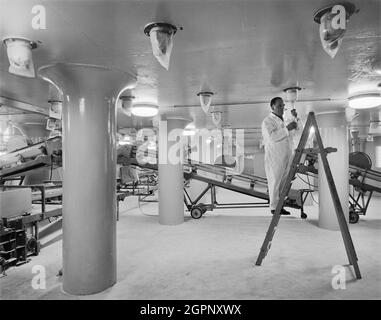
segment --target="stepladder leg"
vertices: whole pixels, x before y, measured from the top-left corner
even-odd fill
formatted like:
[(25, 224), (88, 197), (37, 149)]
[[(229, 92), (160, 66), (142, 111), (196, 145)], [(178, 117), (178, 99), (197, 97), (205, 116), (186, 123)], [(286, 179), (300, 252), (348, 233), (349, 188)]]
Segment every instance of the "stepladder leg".
[[(274, 227), (270, 232), (270, 228), (267, 233), (266, 238), (260, 250), (260, 252), (255, 264), (255, 265), (259, 266), (261, 265), (263, 260), (266, 256), (271, 247), (272, 241), (273, 238), (276, 231), (277, 227)], [(275, 213), (273, 217), (272, 223), (276, 224), (278, 223), (273, 220), (276, 219), (276, 216)], [(280, 213), (279, 216), (280, 218)], [(278, 220), (279, 222), (279, 217)]]
[[(325, 173), (330, 191), (341, 233), (346, 251), (349, 262), (353, 267), (356, 275), (356, 279), (361, 279), (361, 275), (357, 261), (358, 260), (351, 236), (350, 234), (348, 225), (344, 215), (339, 196), (336, 187), (328, 161), (326, 152), (323, 145), (322, 139), (320, 135), (319, 130), (315, 130), (315, 135), (320, 153), (320, 158), (322, 162)], [(315, 128), (318, 128), (317, 123), (315, 118), (312, 113), (312, 122)]]

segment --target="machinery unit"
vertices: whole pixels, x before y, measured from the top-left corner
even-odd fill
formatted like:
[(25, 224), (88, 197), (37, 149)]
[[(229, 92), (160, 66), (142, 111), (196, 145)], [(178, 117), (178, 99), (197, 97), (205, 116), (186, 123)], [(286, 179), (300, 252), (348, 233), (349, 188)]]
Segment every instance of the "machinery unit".
[(381, 172), (372, 169), (372, 162), (370, 158), (366, 153), (360, 152), (354, 152), (349, 155), (349, 182), (351, 186), (350, 199), (350, 223), (357, 223), (359, 219), (359, 215), (364, 215), (365, 217), (371, 199), (374, 192), (381, 193)]
[(15, 266), (27, 262), (28, 248), (28, 242), (25, 230), (23, 225), (20, 219), (8, 224), (6, 221), (4, 226), (4, 219), (0, 223), (0, 273), (5, 273), (5, 270), (12, 266)]

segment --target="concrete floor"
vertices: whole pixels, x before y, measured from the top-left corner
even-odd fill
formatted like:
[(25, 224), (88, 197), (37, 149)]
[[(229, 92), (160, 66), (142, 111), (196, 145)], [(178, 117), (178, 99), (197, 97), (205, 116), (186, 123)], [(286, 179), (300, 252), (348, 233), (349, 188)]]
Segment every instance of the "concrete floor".
[[(359, 224), (350, 225), (351, 234), (356, 248), (363, 279), (356, 281), (350, 268), (346, 268), (346, 290), (336, 290), (332, 288), (332, 268), (336, 265), (346, 265), (348, 261), (346, 255), (340, 232), (324, 230), (317, 227), (317, 205), (305, 208), (310, 217), (306, 220), (300, 220), (298, 210), (292, 210), (292, 217), (282, 217), (270, 251), (260, 267), (254, 265), (271, 218), (267, 208), (218, 210), (207, 214), (199, 220), (192, 220), (187, 212), (185, 224), (177, 226), (163, 226), (158, 223), (157, 203), (143, 204), (140, 209), (136, 207), (136, 198), (128, 198), (122, 204), (117, 238), (118, 256), (118, 281), (113, 287), (99, 294), (88, 296), (69, 296), (62, 292), (61, 286), (62, 278), (56, 276), (61, 266), (61, 240), (44, 249), (39, 256), (33, 257), (30, 262), (19, 267), (7, 270), (8, 275), (0, 279), (1, 299), (381, 299), (381, 216), (379, 210), (381, 199), (373, 198), (367, 217), (361, 217)], [(34, 290), (31, 285), (33, 275), (32, 270), (33, 265), (43, 265), (46, 269), (46, 289)]]

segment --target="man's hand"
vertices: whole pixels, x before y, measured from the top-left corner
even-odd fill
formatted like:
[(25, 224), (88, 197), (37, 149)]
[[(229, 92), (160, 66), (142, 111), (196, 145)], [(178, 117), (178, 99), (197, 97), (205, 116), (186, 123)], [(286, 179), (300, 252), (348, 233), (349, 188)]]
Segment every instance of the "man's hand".
[(294, 121), (290, 123), (286, 126), (289, 131), (293, 130), (297, 128), (297, 123)]

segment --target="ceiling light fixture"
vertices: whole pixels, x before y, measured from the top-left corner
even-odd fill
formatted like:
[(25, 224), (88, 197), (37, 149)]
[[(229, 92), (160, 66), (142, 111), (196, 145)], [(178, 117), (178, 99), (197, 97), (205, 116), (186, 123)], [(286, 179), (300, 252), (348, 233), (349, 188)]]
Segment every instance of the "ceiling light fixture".
[(32, 56), (32, 50), (37, 48), (37, 42), (32, 41), (24, 38), (16, 37), (8, 37), (3, 39), (3, 43), (4, 43), (7, 49), (7, 54), (10, 65), (8, 71), (13, 74), (26, 77), (33, 78), (35, 77), (35, 73), (33, 61)]
[(214, 93), (210, 91), (202, 91), (196, 94), (199, 96), (200, 102), (200, 104), (204, 112), (207, 113), (211, 105), (213, 94), (214, 96)]
[(171, 24), (164, 22), (154, 22), (146, 25), (144, 29), (144, 33), (150, 38), (152, 49), (153, 54), (161, 65), (166, 69), (169, 70), (169, 65), (171, 53), (173, 46), (173, 37), (177, 31), (177, 27)]
[(159, 108), (157, 105), (149, 103), (134, 103), (131, 109), (131, 113), (136, 116), (143, 117), (153, 117), (157, 115), (159, 110)]
[(354, 109), (366, 109), (375, 108), (381, 106), (381, 94), (379, 93), (363, 93), (361, 94), (357, 94), (352, 96), (348, 98), (349, 102), (349, 107), (353, 108)]

